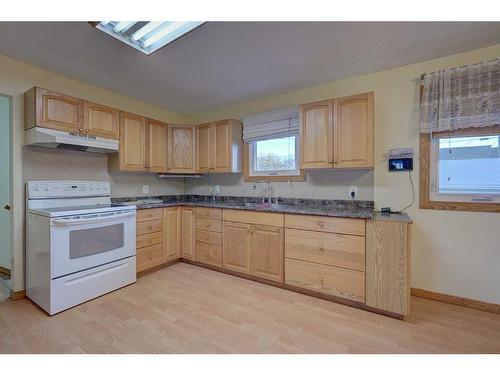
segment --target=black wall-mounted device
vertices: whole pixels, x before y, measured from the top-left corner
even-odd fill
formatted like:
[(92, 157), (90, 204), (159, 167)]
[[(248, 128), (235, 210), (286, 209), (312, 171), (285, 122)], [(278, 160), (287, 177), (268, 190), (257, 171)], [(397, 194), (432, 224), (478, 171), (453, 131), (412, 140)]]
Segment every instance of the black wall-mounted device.
[(389, 171), (393, 172), (394, 171), (412, 171), (413, 169), (413, 158), (396, 158), (392, 159), (389, 159)]

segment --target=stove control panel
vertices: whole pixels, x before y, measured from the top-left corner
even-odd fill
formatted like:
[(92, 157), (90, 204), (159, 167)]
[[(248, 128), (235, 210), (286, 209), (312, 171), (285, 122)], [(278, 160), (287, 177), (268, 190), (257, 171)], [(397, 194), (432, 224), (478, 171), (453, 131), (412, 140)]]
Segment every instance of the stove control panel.
[(27, 193), (29, 199), (42, 198), (55, 198), (78, 197), (110, 196), (110, 184), (106, 181), (31, 181), (27, 183)]

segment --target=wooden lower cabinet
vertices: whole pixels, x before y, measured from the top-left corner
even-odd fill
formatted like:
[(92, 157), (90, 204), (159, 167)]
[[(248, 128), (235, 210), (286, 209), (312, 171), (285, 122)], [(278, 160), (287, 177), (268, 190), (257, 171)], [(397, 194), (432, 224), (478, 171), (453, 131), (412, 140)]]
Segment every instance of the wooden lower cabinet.
[(366, 260), (366, 305), (382, 310), (407, 316), (410, 312), (410, 270), (411, 224), (404, 222), (395, 222), (380, 220), (367, 220)]
[(162, 209), (160, 208), (137, 211), (136, 224), (136, 246), (137, 250), (136, 263), (136, 271), (141, 272), (160, 265), (163, 263), (163, 228)]
[(250, 273), (250, 229), (251, 225), (246, 223), (228, 222), (225, 221), (223, 225), (223, 236), (222, 259), (222, 266), (227, 269), (248, 274)]
[(180, 231), (181, 257), (186, 259), (193, 260), (195, 259), (195, 207), (181, 207), (181, 229)]
[(320, 264), (287, 258), (285, 260), (285, 283), (289, 285), (311, 290), (363, 303), (365, 302), (365, 273), (363, 272)]
[(154, 267), (161, 265), (163, 262), (163, 246), (161, 242), (157, 244), (137, 249), (136, 264), (136, 271), (141, 272)]
[(163, 208), (163, 263), (175, 260), (180, 258), (180, 238), (179, 234), (180, 228), (180, 207), (170, 207), (168, 208)]
[(250, 244), (250, 273), (255, 276), (278, 282), (283, 282), (284, 254), (284, 229), (279, 227), (260, 225), (252, 225), (251, 229)]

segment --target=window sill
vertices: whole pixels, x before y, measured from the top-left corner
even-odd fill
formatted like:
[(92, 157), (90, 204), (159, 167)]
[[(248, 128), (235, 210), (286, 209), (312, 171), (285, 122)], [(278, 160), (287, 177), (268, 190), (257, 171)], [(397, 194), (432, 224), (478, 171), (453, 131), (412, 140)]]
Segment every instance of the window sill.
[(276, 182), (285, 182), (292, 181), (301, 182), (306, 181), (305, 174), (304, 170), (303, 172), (302, 170), (300, 175), (295, 175), (287, 176), (283, 175), (275, 176), (249, 176), (246, 172), (244, 176), (244, 181), (247, 182), (267, 181)]

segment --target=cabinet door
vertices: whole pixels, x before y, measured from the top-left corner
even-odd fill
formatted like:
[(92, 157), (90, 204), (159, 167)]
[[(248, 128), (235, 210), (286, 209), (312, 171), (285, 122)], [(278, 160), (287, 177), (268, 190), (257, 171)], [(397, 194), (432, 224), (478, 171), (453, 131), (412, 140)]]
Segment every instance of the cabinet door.
[(119, 152), (120, 158), (120, 169), (128, 171), (142, 171), (146, 170), (146, 141), (145, 137), (146, 129), (144, 117), (125, 112), (120, 112), (120, 148)]
[(83, 105), (84, 111), (84, 130), (86, 134), (94, 135), (100, 137), (115, 139), (119, 140), (119, 110), (117, 109), (86, 101), (85, 100)]
[(332, 102), (329, 100), (320, 102), (302, 105), (299, 112), (300, 122), (300, 134), (301, 150), (300, 154), (301, 162), (300, 164), (302, 169), (328, 168), (332, 168)]
[(374, 110), (373, 99), (373, 92), (341, 98), (334, 100), (334, 168), (372, 168), (373, 166), (374, 122), (373, 115)]
[(181, 254), (182, 258), (193, 260), (195, 255), (195, 209), (190, 207), (181, 207)]
[(231, 222), (224, 222), (223, 229), (223, 243), (222, 266), (227, 269), (244, 273), (250, 273), (250, 230), (251, 226), (250, 224)]
[(168, 156), (167, 160), (168, 166), (168, 171), (172, 173), (195, 173), (195, 127), (191, 125), (168, 125)]
[(283, 282), (284, 252), (284, 239), (283, 228), (270, 226), (256, 225), (252, 225), (251, 230), (250, 250), (251, 256), (251, 273), (252, 275), (279, 282)]
[(83, 102), (81, 99), (40, 88), (35, 88), (36, 95), (35, 99), (36, 105), (36, 125), (57, 130), (84, 133), (83, 122)]
[(207, 173), (211, 171), (212, 165), (212, 152), (213, 146), (212, 133), (213, 127), (211, 122), (206, 124), (202, 124), (198, 126), (196, 131), (197, 137), (197, 171), (201, 173)]
[(163, 244), (163, 263), (170, 261), (180, 258), (180, 238), (179, 234), (180, 228), (180, 209), (177, 207), (170, 208), (163, 208), (163, 233), (164, 237)]
[(147, 170), (153, 172), (166, 172), (167, 168), (167, 124), (155, 120), (147, 119)]
[(215, 142), (213, 142), (214, 151), (213, 152), (213, 167), (214, 172), (231, 172), (232, 156), (232, 127), (231, 129), (232, 124), (226, 120), (224, 121), (219, 121), (214, 124), (214, 134)]

